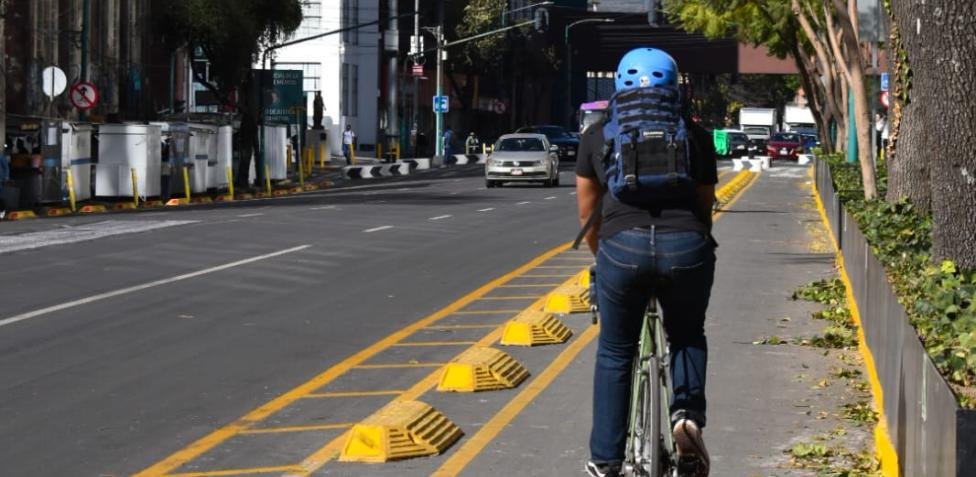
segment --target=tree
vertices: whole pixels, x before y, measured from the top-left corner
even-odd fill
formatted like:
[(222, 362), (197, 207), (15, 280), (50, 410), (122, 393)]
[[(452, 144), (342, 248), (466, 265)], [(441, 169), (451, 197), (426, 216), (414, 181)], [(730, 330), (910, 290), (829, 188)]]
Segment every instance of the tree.
[[(301, 0), (175, 0), (157, 22), (157, 32), (172, 52), (182, 47), (191, 53), (200, 52), (209, 62), (210, 81), (204, 78), (203, 71), (193, 70), (194, 77), (216, 96), (223, 104), (234, 107), (241, 116), (241, 125), (239, 133), (240, 158), (237, 177), (239, 185), (245, 185), (257, 136), (261, 113), (255, 101), (255, 80), (251, 66), (258, 62), (260, 53), (296, 30), (302, 21)], [(264, 171), (259, 168), (258, 177), (263, 177)]]
[(901, 105), (893, 177), (896, 187), (893, 198), (903, 194), (925, 205), (927, 191), (930, 197), (933, 222), (933, 255), (936, 260), (951, 259), (962, 269), (976, 269), (976, 146), (976, 137), (971, 133), (976, 127), (976, 99), (973, 95), (971, 84), (976, 75), (976, 46), (971, 33), (976, 30), (976, 4), (969, 0), (928, 0), (924, 2), (890, 2), (890, 11), (899, 31), (904, 55), (896, 54), (899, 60), (906, 60), (911, 66), (911, 74), (898, 70), (899, 87), (910, 87), (907, 95), (896, 95)]
[[(873, 156), (869, 147), (872, 126), (864, 80), (865, 61), (860, 47), (854, 20), (849, 12), (853, 7), (855, 0), (742, 0), (672, 0), (666, 4), (669, 15), (687, 30), (700, 32), (710, 37), (731, 37), (757, 45), (765, 46), (771, 53), (780, 57), (792, 56), (800, 72), (801, 79), (825, 143), (829, 145), (829, 139), (825, 135), (830, 121), (824, 118), (846, 118), (846, 95), (842, 92), (849, 90), (854, 99), (857, 134), (861, 147), (858, 155), (864, 187), (865, 198), (872, 200), (877, 194)], [(823, 84), (816, 78), (825, 78)]]

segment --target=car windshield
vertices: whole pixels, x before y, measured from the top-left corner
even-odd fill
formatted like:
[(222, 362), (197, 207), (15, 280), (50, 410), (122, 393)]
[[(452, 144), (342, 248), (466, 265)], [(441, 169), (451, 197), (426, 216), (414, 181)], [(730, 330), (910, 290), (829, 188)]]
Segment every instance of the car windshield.
[(494, 149), (500, 151), (523, 152), (526, 151), (545, 151), (543, 143), (540, 139), (534, 138), (506, 138), (499, 141), (498, 145)]
[(768, 130), (766, 128), (762, 127), (746, 127), (742, 130), (747, 133), (764, 134), (768, 134)]
[(742, 141), (748, 141), (748, 137), (746, 134), (742, 133), (729, 133), (727, 136), (729, 140)]
[(801, 140), (797, 134), (787, 133), (779, 133), (772, 135), (771, 141), (792, 142), (798, 142)]

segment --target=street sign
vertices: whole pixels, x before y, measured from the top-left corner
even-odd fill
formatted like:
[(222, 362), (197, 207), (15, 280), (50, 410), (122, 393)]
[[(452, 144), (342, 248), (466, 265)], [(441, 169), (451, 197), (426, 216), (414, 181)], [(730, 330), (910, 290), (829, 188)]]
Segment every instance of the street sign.
[(89, 82), (81, 81), (72, 85), (69, 95), (69, 100), (73, 106), (83, 111), (91, 109), (97, 105), (99, 98), (99, 92), (96, 86)]
[(887, 109), (890, 107), (890, 95), (888, 91), (882, 91), (880, 94), (880, 101), (883, 106)]
[(883, 72), (880, 76), (880, 91), (885, 92), (889, 91), (889, 75), (887, 72)]
[(414, 64), (412, 67), (412, 75), (418, 77), (419, 77), (423, 76), (424, 72), (424, 65), (422, 64)]
[(59, 95), (65, 91), (67, 84), (65, 73), (59, 68), (55, 66), (49, 66), (42, 71), (42, 88), (45, 94), (53, 98), (54, 97)]
[(435, 113), (447, 113), (449, 110), (449, 101), (448, 96), (444, 95), (440, 96), (433, 96), (433, 109)]
[(504, 114), (506, 110), (506, 105), (503, 101), (497, 100), (492, 100), (491, 107), (492, 111), (498, 114)]

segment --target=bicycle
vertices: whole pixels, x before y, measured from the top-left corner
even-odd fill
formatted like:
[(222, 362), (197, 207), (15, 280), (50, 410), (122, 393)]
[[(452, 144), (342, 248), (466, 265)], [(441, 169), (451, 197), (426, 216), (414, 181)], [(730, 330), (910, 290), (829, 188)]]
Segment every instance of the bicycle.
[[(662, 422), (670, 423), (670, 416), (666, 409), (671, 400), (670, 354), (661, 316), (658, 312), (656, 298), (652, 293), (642, 324), (638, 346), (638, 353), (635, 358), (631, 378), (632, 382), (626, 446), (623, 470), (624, 475), (635, 477), (679, 477), (676, 449), (670, 427), (662, 429)], [(589, 269), (590, 279), (590, 309), (593, 325), (598, 323), (595, 270), (593, 266)]]

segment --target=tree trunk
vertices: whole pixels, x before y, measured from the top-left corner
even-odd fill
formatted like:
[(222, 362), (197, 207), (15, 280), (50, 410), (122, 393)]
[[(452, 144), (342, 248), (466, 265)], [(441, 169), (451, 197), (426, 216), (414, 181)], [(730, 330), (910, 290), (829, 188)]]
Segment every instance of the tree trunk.
[[(254, 100), (252, 75), (248, 75), (242, 83), (238, 95), (238, 109), (241, 116), (241, 125), (239, 131), (239, 158), (236, 184), (241, 188), (249, 186), (249, 175), (252, 157), (255, 152), (255, 147), (257, 143), (258, 127), (258, 113)], [(263, 177), (263, 171), (256, 171), (256, 177)]]
[(793, 57), (800, 75), (802, 86), (808, 99), (808, 107), (813, 115), (818, 128), (821, 139), (821, 144), (825, 151), (832, 152), (832, 145), (829, 143), (826, 124), (824, 113), (825, 105), (821, 99), (822, 93), (821, 88), (816, 88), (814, 80), (811, 78), (816, 74), (811, 72), (811, 64), (808, 57), (794, 41), (791, 45)]
[[(893, 72), (891, 97), (894, 106), (889, 114), (893, 115), (892, 127), (889, 135), (888, 160), (888, 185), (887, 200), (893, 201), (906, 197), (924, 213), (931, 212), (930, 155), (934, 148), (926, 125), (942, 120), (930, 106), (940, 87), (940, 80), (930, 68), (924, 67), (922, 60), (929, 54), (920, 36), (916, 34), (916, 21), (924, 7), (918, 4), (912, 5), (905, 2), (893, 2), (890, 7), (893, 22), (890, 58), (894, 59), (899, 68), (909, 68), (916, 59), (923, 67), (914, 69), (909, 79), (910, 84), (904, 84), (898, 71)], [(908, 65), (902, 65), (895, 44), (900, 44), (908, 57)]]
[(846, 62), (846, 67), (850, 77), (850, 90), (854, 97), (855, 121), (856, 132), (859, 145), (858, 154), (864, 190), (864, 197), (869, 200), (877, 197), (877, 189), (875, 181), (875, 169), (871, 141), (871, 131), (873, 127), (864, 79), (864, 63), (861, 51), (857, 39), (857, 33), (852, 18), (846, 10), (847, 5), (841, 0), (834, 0), (839, 25), (843, 33), (842, 37), (846, 50), (846, 57), (837, 60)]
[(976, 127), (976, 98), (972, 93), (971, 82), (976, 76), (976, 45), (971, 34), (976, 30), (976, 3), (960, 0), (930, 0), (923, 5), (923, 13), (919, 16), (921, 36), (926, 44), (931, 46), (925, 57), (913, 61), (914, 70), (929, 69), (934, 78), (938, 79), (938, 89), (927, 95), (931, 115), (938, 114), (940, 120), (926, 123), (931, 144), (939, 145), (929, 151), (933, 166), (931, 170), (933, 231), (933, 255), (936, 260), (947, 259), (954, 260), (961, 269), (976, 269), (976, 159), (976, 137), (971, 133)]
[[(0, 0), (0, 161), (6, 160), (2, 157), (6, 154), (5, 144), (6, 124), (6, 116), (7, 112), (6, 101), (6, 79), (7, 69), (5, 59), (5, 18), (6, 14), (7, 0)], [(0, 184), (0, 190), (3, 190), (3, 184)], [(0, 182), (6, 178), (0, 177)]]

